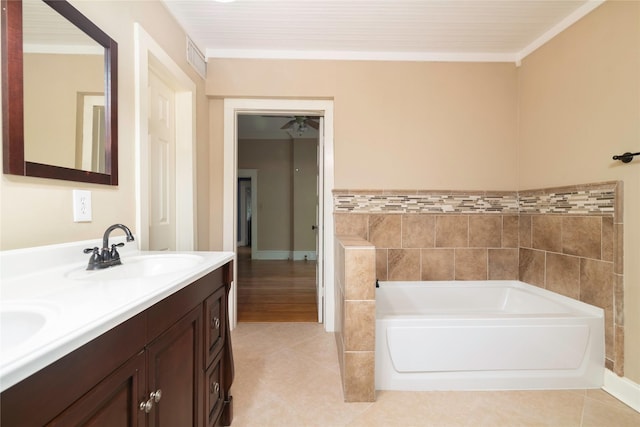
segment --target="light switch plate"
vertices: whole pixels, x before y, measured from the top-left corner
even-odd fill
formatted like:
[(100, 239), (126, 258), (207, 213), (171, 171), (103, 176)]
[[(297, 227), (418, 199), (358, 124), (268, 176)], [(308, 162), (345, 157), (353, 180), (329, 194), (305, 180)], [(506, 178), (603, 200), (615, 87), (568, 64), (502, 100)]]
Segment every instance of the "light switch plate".
[(91, 191), (85, 190), (73, 190), (73, 206), (74, 222), (88, 222), (92, 221), (91, 196)]

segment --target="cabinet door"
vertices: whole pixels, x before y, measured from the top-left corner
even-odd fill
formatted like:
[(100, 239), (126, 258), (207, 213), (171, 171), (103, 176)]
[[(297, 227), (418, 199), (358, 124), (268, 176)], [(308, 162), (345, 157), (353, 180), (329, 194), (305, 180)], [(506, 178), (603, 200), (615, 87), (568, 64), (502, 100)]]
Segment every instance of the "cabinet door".
[[(141, 427), (145, 426), (145, 414), (139, 410), (139, 404), (144, 398), (146, 381), (145, 374), (145, 358), (143, 352), (135, 356), (96, 386), (49, 423), (48, 426), (81, 426), (88, 425), (98, 427), (111, 427), (116, 426)], [(72, 376), (68, 379), (73, 380)]]
[(226, 308), (225, 289), (223, 286), (205, 300), (205, 353), (206, 358), (205, 363), (205, 368), (208, 368), (225, 344), (226, 326), (227, 319)]
[(160, 393), (160, 397), (149, 412), (149, 425), (154, 427), (201, 426), (203, 417), (200, 411), (202, 396), (200, 391), (204, 373), (202, 362), (202, 331), (201, 327), (202, 311), (202, 306), (198, 305), (173, 326), (160, 336), (147, 347), (148, 389), (150, 393)]

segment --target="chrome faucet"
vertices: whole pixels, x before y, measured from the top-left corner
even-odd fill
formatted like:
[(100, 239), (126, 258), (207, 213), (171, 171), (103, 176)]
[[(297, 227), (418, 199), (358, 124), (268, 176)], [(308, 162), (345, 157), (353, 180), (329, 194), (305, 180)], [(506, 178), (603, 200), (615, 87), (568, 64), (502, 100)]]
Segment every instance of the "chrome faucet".
[(107, 228), (103, 236), (102, 250), (97, 247), (84, 249), (84, 253), (92, 253), (86, 270), (92, 270), (105, 268), (121, 264), (120, 256), (117, 250), (117, 247), (122, 247), (125, 243), (113, 244), (109, 248), (109, 237), (111, 232), (118, 228), (124, 231), (126, 235), (126, 241), (129, 242), (134, 241), (133, 235), (128, 227), (122, 224), (114, 224)]

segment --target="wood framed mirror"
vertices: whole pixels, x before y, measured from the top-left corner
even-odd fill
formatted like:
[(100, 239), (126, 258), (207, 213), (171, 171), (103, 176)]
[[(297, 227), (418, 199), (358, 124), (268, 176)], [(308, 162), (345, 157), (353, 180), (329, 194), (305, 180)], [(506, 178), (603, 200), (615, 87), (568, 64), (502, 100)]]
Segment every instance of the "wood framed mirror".
[(2, 92), (3, 136), (3, 172), (8, 174), (112, 185), (118, 185), (117, 43), (76, 9), (64, 0), (2, 0)]

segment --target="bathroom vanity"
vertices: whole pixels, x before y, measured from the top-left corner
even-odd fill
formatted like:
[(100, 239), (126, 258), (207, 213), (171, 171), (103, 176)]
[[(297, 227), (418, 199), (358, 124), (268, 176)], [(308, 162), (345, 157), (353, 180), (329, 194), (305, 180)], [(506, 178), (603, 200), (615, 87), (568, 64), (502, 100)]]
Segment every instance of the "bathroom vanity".
[[(62, 266), (22, 276), (3, 278), (2, 289), (3, 348), (0, 369), (0, 426), (80, 425), (115, 426), (209, 426), (230, 425), (233, 417), (230, 391), (234, 370), (227, 311), (228, 292), (233, 278), (233, 254), (224, 252), (151, 253), (137, 252), (122, 255), (123, 265), (96, 272), (87, 272), (84, 265)], [(45, 322), (30, 330), (28, 324), (32, 321), (23, 313), (41, 313)], [(11, 335), (14, 325), (31, 335), (26, 338)], [(15, 264), (4, 257), (3, 268)], [(49, 278), (49, 287), (40, 285), (44, 278)]]

